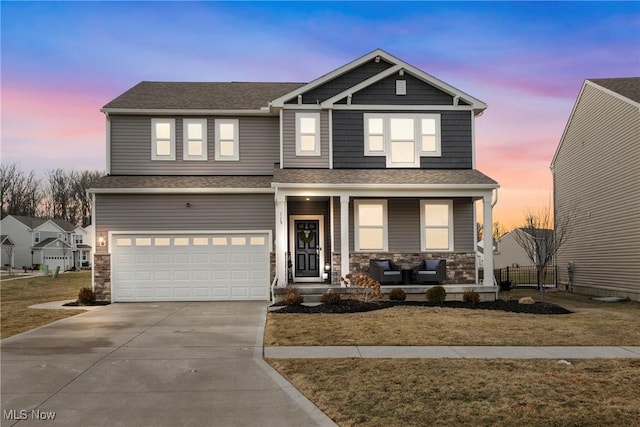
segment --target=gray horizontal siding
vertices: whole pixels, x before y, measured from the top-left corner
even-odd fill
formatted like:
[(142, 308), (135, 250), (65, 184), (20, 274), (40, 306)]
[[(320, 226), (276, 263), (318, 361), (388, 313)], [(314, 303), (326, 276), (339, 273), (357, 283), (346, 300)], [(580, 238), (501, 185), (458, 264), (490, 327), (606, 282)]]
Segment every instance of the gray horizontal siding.
[[(430, 169), (465, 169), (472, 168), (472, 157), (473, 153), (472, 144), (472, 114), (468, 111), (430, 111), (426, 113), (436, 113), (441, 115), (441, 157), (421, 157), (421, 168)], [(364, 156), (364, 129), (363, 114), (371, 111), (335, 110), (333, 114), (333, 168), (386, 168), (386, 161), (384, 156)], [(398, 111), (384, 111), (383, 113), (392, 113)]]
[[(328, 111), (320, 111), (320, 120), (321, 156), (296, 156), (296, 142), (295, 110), (284, 110), (283, 115), (283, 168), (329, 168), (329, 126)], [(309, 110), (304, 110), (303, 112), (309, 112)]]
[[(396, 74), (383, 79), (369, 86), (358, 92), (352, 93), (352, 104), (391, 105), (453, 105), (453, 97), (450, 95), (412, 76), (405, 73), (404, 77)], [(396, 80), (402, 80), (406, 81), (406, 95), (396, 95)]]
[[(109, 231), (148, 231), (195, 230), (274, 230), (275, 222), (275, 209), (272, 195), (148, 195), (107, 195), (97, 194), (95, 211), (97, 236), (102, 232), (106, 236)], [(97, 247), (99, 251), (106, 252), (106, 248)], [(190, 207), (185, 206), (190, 202)]]
[[(404, 198), (390, 198), (388, 202), (388, 240), (390, 252), (421, 252), (420, 243), (421, 230), (420, 225), (420, 199)], [(454, 252), (475, 252), (474, 241), (474, 218), (473, 214), (474, 206), (472, 199), (461, 198), (453, 200), (454, 228)], [(339, 198), (334, 198), (334, 246), (335, 252), (340, 253), (340, 203)], [(351, 198), (349, 210), (349, 227), (350, 251), (354, 251), (354, 204)]]
[(583, 291), (596, 294), (605, 293), (618, 293), (640, 299), (640, 113), (637, 108), (594, 87), (586, 85), (576, 106), (573, 117), (568, 126), (554, 164), (554, 202), (559, 216), (571, 210), (576, 210), (570, 237), (557, 256), (559, 280), (567, 282), (567, 263), (574, 262), (574, 285)]
[(274, 164), (279, 161), (279, 122), (277, 117), (239, 117), (239, 138), (240, 160), (236, 162), (215, 161), (215, 134), (214, 117), (205, 117), (207, 121), (208, 161), (183, 161), (182, 117), (176, 117), (176, 161), (151, 161), (151, 116), (125, 116), (111, 115), (111, 148), (110, 153), (111, 175), (235, 175), (239, 174), (252, 175), (268, 175), (272, 173)]
[[(313, 89), (303, 94), (303, 103), (308, 104), (316, 104), (318, 101), (321, 102), (336, 95), (392, 66), (393, 65), (383, 60), (377, 63), (373, 60), (364, 64), (337, 77), (316, 88)], [(297, 103), (297, 99), (292, 99), (289, 103)]]

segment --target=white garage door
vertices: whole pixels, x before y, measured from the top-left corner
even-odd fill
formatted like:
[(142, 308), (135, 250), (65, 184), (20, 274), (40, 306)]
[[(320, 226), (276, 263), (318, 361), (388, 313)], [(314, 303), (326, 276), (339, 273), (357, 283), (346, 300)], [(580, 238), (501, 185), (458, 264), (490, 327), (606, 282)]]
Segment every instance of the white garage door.
[(112, 261), (111, 259), (113, 300), (118, 302), (135, 301), (162, 301), (269, 300), (270, 241), (268, 233), (213, 234), (185, 234), (114, 234), (111, 240)]

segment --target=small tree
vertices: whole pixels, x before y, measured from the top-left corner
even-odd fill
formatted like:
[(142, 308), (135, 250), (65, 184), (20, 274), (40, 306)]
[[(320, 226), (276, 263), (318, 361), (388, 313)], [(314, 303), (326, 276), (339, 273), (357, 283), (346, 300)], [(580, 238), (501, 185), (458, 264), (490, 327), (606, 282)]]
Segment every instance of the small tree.
[(544, 295), (544, 289), (543, 282), (544, 272), (549, 264), (555, 257), (559, 249), (565, 244), (569, 237), (572, 228), (575, 210), (569, 210), (567, 214), (553, 218), (550, 207), (545, 207), (535, 210), (526, 210), (524, 225), (518, 229), (514, 236), (515, 241), (522, 247), (528, 258), (532, 261), (536, 268), (537, 285), (540, 292), (540, 300), (543, 301)]

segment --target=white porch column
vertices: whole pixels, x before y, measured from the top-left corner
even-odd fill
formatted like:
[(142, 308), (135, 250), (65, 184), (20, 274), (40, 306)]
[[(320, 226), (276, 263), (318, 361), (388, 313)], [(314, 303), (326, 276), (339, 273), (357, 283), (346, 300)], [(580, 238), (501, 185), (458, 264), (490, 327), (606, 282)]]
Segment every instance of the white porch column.
[(340, 247), (341, 259), (341, 264), (340, 275), (344, 276), (349, 273), (349, 260), (350, 256), (349, 251), (349, 196), (342, 195), (340, 198), (340, 227), (341, 243)]
[(277, 284), (278, 287), (286, 287), (288, 282), (287, 273), (287, 262), (286, 258), (287, 246), (287, 215), (286, 196), (276, 192), (276, 243), (275, 247), (276, 259), (276, 276), (278, 281)]
[(494, 262), (493, 259), (493, 238), (492, 233), (493, 229), (492, 210), (492, 194), (490, 193), (487, 195), (483, 196), (483, 219), (484, 235), (483, 239), (484, 243), (484, 259), (483, 264), (484, 274), (483, 285), (490, 286), (494, 286), (493, 277)]

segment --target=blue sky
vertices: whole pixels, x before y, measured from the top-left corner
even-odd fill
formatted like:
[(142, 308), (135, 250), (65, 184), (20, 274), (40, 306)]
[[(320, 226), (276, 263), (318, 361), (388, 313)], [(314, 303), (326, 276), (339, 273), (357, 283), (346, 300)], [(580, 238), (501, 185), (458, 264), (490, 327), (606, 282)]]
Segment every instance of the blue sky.
[(2, 162), (16, 161), (26, 170), (45, 171), (52, 168), (103, 169), (105, 164), (104, 120), (99, 107), (142, 80), (193, 81), (310, 81), (378, 47), (486, 102), (490, 108), (477, 120), (476, 137), (478, 168), (499, 181), (502, 187), (497, 216), (506, 218), (515, 211), (549, 201), (552, 180), (548, 167), (584, 78), (640, 76), (640, 2), (304, 2), (107, 2), (1, 2)]

